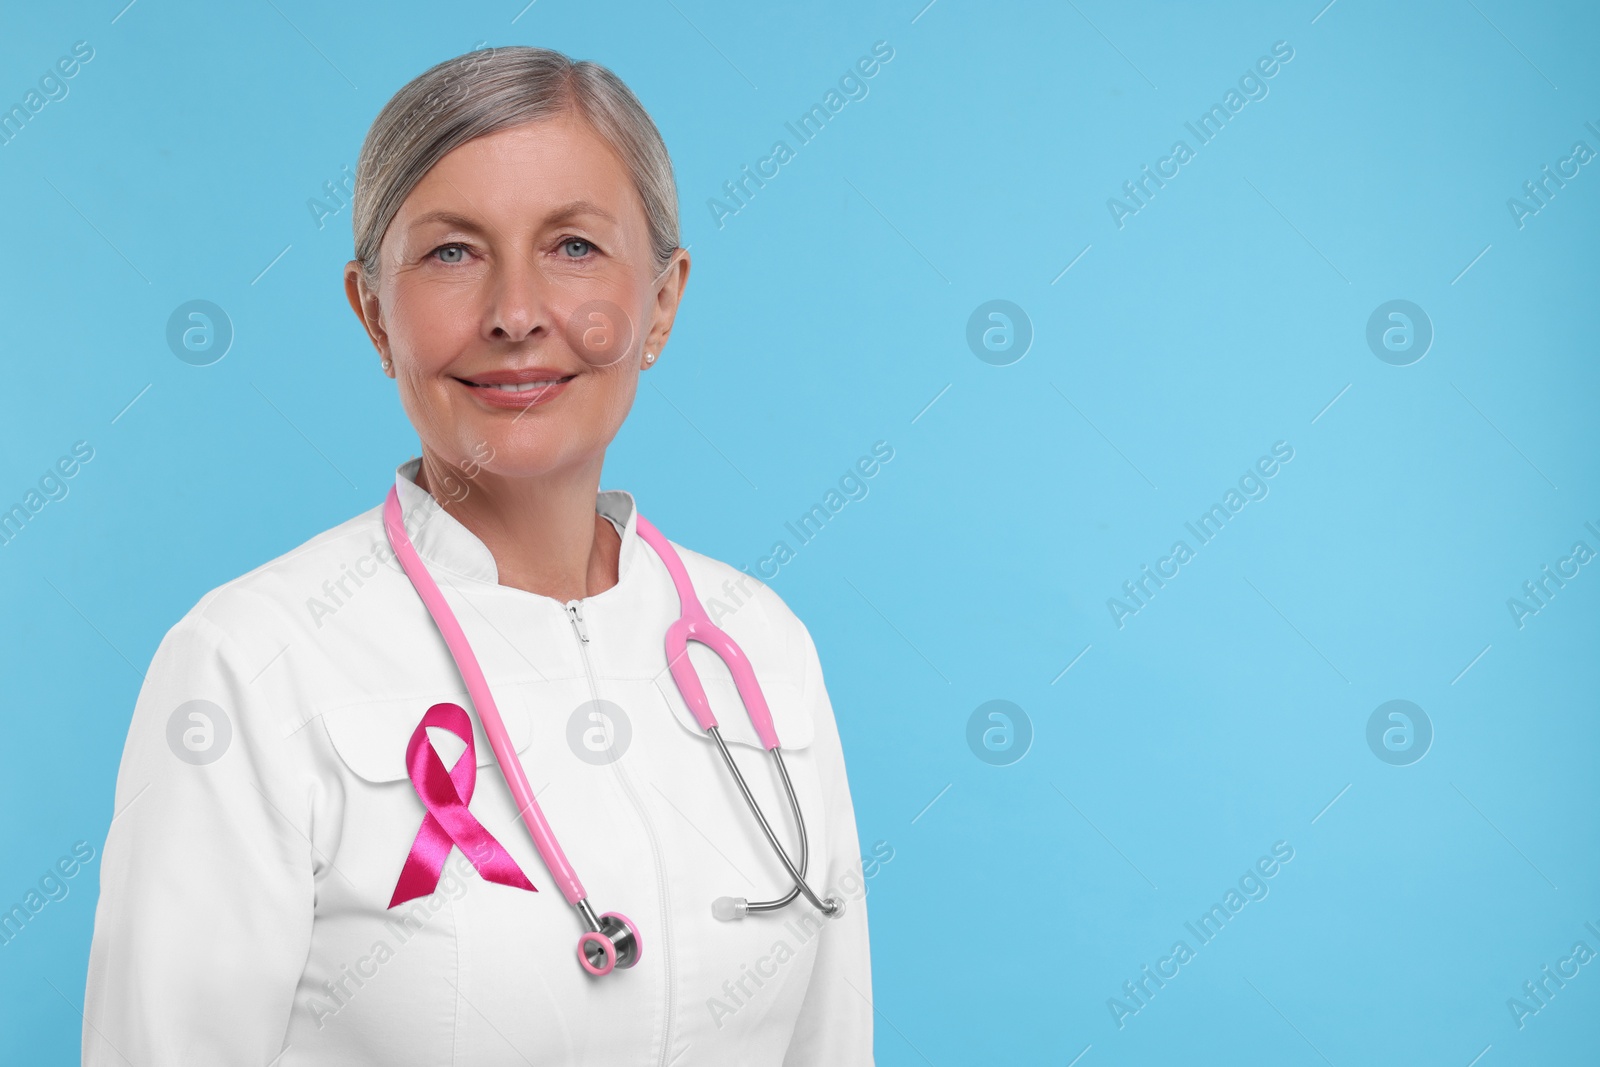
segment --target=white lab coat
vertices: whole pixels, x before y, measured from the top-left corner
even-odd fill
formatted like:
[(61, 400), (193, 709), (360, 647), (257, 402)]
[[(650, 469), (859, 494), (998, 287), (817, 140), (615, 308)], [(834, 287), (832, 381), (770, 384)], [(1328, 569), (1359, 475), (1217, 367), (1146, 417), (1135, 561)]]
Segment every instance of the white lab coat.
[[(398, 468), (396, 484), (410, 536), (472, 643), (540, 804), (597, 910), (626, 913), (643, 933), (639, 965), (594, 979), (577, 962), (578, 923), (523, 827), (475, 713), (477, 780), (469, 808), (537, 886), (537, 893), (485, 881), (455, 848), (435, 893), (386, 909), (425, 810), (406, 773), (405, 746), (426, 709), (443, 700), (474, 710), (438, 630), (387, 546), (378, 506), (208, 594), (165, 636), (149, 669), (127, 736), (104, 853), (86, 991), (83, 1063), (95, 1065), (496, 1065), (870, 1065), (873, 1014), (864, 881), (840, 740), (814, 645), (805, 627), (773, 591), (720, 561), (677, 547), (708, 613), (747, 651), (768, 700), (810, 833), (810, 883), (846, 904), (830, 921), (802, 898), (780, 912), (721, 923), (711, 913), (717, 896), (777, 897), (790, 883), (667, 671), (663, 637), (679, 606), (662, 560), (637, 535), (631, 494), (605, 490), (596, 507), (622, 534), (618, 585), (577, 603), (581, 624), (560, 601), (501, 585), (488, 548), (414, 483), (415, 459)], [(796, 834), (772, 761), (759, 747), (727, 671), (707, 648), (689, 647), (730, 746), (782, 841)], [(463, 746), (440, 734), (435, 746), (449, 767)]]

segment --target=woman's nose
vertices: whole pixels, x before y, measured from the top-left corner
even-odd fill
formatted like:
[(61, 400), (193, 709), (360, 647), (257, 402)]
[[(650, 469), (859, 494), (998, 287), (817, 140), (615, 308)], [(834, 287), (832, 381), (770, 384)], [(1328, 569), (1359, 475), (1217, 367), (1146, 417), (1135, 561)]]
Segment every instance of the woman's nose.
[(523, 253), (503, 259), (491, 273), (485, 324), (488, 332), (495, 338), (518, 342), (547, 326), (549, 286), (542, 273), (530, 257)]

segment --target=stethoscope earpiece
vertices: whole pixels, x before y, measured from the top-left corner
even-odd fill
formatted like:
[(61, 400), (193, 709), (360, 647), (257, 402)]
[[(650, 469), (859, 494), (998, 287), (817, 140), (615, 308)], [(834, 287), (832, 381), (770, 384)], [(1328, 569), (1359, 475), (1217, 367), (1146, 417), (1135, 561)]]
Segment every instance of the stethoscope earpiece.
[(724, 896), (712, 901), (712, 914), (718, 921), (727, 922), (744, 918), (748, 912), (748, 902), (746, 898), (737, 898)]

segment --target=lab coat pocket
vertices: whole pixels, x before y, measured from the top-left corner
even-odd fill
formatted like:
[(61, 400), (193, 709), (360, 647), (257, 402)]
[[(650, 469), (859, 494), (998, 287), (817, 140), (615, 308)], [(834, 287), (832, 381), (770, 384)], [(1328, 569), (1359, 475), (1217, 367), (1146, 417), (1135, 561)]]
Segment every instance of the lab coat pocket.
[[(730, 672), (714, 652), (696, 643), (690, 643), (687, 654), (699, 675), (724, 741), (762, 748)], [(798, 680), (757, 672), (757, 680), (766, 699), (781, 747), (786, 750), (809, 747), (814, 737), (814, 723), (802, 700), (802, 690)], [(663, 671), (655, 683), (679, 724), (691, 733), (710, 743), (679, 691), (670, 671)]]
[[(450, 702), (467, 709), (472, 722), (475, 762), (480, 769), (494, 763), (494, 754), (470, 699), (462, 694), (438, 696), (411, 696), (358, 703), (322, 713), (332, 746), (348, 769), (366, 782), (383, 783), (410, 779), (404, 756), (411, 736), (428, 709), (435, 703)], [(507, 732), (517, 753), (524, 752), (531, 740), (531, 722), (526, 704), (516, 700), (498, 704)], [(429, 733), (444, 765), (453, 767), (465, 745), (447, 732), (434, 730)]]

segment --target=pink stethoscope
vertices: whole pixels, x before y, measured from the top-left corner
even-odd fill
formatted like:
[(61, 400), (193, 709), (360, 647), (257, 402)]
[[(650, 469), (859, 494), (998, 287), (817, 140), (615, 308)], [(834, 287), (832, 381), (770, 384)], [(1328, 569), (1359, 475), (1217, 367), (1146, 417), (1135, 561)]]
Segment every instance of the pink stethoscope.
[[(836, 915), (841, 905), (835, 898), (820, 899), (807, 883), (808, 841), (799, 803), (783, 758), (769, 709), (747, 656), (729, 636), (709, 620), (677, 552), (652, 524), (636, 514), (637, 533), (663, 560), (678, 594), (681, 616), (666, 629), (665, 650), (673, 680), (700, 727), (712, 738), (756, 820), (794, 883), (784, 896), (757, 902), (723, 896), (712, 903), (715, 917), (725, 921), (785, 907), (801, 894), (826, 915)], [(585, 890), (540, 809), (474, 653), (455, 616), (406, 534), (396, 488), (391, 486), (384, 505), (383, 524), (392, 549), (448, 646), (518, 809), (544, 864), (585, 926), (577, 945), (579, 963), (591, 974), (599, 976), (636, 965), (642, 952), (642, 936), (633, 922), (617, 911), (595, 915)], [(760, 741), (776, 763), (799, 833), (799, 862), (797, 867), (777, 838), (723, 740), (702, 683), (686, 651), (691, 639), (709, 648), (726, 664)], [(408, 765), (418, 769), (430, 758), (436, 774), (445, 773), (431, 750), (422, 752), (424, 735), (420, 725), (408, 753)], [(459, 794), (463, 780), (469, 798), (475, 769), (470, 750), (448, 774)], [(492, 879), (532, 889), (505, 851), (484, 830), (481, 836), (510, 868), (511, 875)], [(461, 838), (455, 841), (487, 877), (478, 839), (468, 847)], [(454, 836), (449, 816), (444, 816), (445, 828), (434, 827), (446, 853)], [(463, 799), (454, 817), (468, 820)], [(461, 710), (452, 705), (435, 705), (429, 715), (442, 708)], [(435, 787), (450, 790), (440, 779)]]

